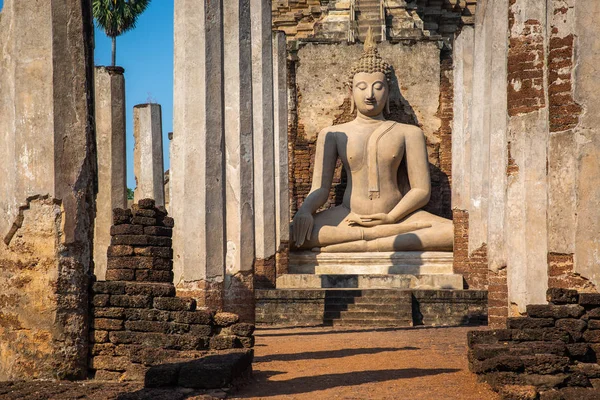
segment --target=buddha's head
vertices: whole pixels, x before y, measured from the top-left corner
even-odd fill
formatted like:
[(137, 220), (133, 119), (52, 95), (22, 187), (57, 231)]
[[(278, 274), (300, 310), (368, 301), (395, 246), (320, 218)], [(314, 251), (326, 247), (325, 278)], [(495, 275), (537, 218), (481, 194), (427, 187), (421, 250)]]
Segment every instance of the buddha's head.
[(360, 114), (370, 117), (375, 117), (382, 113), (385, 107), (389, 113), (389, 84), (392, 74), (392, 70), (390, 65), (382, 59), (378, 52), (372, 33), (370, 28), (364, 46), (364, 52), (360, 59), (353, 66), (349, 77), (348, 84), (351, 89), (352, 106), (351, 113), (356, 108)]

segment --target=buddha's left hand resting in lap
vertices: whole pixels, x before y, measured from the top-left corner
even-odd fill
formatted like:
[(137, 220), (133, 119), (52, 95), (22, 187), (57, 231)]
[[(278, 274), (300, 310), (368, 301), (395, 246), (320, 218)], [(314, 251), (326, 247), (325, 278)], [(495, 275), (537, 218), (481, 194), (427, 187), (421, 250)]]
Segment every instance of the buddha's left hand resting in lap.
[[(453, 226), (452, 221), (421, 210), (430, 199), (431, 185), (425, 139), (420, 128), (385, 120), (383, 111), (389, 101), (389, 82), (392, 72), (390, 66), (381, 59), (373, 42), (370, 37), (365, 44), (365, 52), (353, 69), (350, 80), (353, 102), (358, 114), (353, 121), (324, 129), (318, 135), (311, 191), (294, 217), (291, 226), (293, 248), (329, 252), (410, 251), (451, 251), (453, 247)], [(318, 209), (327, 202), (338, 156), (347, 172), (348, 181), (342, 204), (317, 213)], [(398, 179), (402, 160), (405, 160), (410, 189), (403, 194)]]

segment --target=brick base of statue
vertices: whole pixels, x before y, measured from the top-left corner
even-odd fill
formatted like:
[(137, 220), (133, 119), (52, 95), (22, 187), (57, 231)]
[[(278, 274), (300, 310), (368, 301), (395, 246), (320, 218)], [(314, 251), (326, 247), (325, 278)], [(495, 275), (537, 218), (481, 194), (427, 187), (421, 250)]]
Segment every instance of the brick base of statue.
[(236, 379), (247, 378), (251, 373), (254, 324), (240, 323), (238, 315), (231, 313), (215, 313), (209, 309), (196, 309), (196, 302), (193, 298), (177, 297), (173, 283), (171, 238), (174, 222), (163, 208), (155, 208), (153, 200), (143, 199), (130, 210), (115, 209), (113, 214), (114, 224), (111, 229), (112, 240), (108, 252), (107, 281), (94, 282), (92, 290), (92, 320), (90, 360), (91, 373), (97, 380), (126, 381), (145, 381), (147, 387), (176, 386), (211, 389), (230, 386)]
[(600, 367), (598, 360), (600, 353), (600, 294), (592, 293), (579, 293), (575, 290), (559, 289), (549, 289), (547, 293), (549, 304), (527, 306), (527, 317), (508, 318), (507, 329), (469, 332), (469, 363), (471, 371), (479, 375), (480, 379), (488, 383), (505, 398), (554, 400), (555, 399), (600, 399)]

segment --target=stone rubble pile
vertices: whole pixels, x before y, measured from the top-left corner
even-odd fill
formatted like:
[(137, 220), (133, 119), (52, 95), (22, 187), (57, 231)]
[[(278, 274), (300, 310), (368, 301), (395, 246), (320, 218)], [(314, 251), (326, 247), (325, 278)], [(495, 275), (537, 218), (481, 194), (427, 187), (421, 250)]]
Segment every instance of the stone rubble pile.
[(92, 289), (92, 329), (90, 333), (91, 349), (90, 366), (92, 374), (99, 380), (143, 380), (150, 367), (167, 363), (182, 362), (220, 354), (239, 353), (240, 357), (233, 357), (237, 362), (244, 359), (244, 367), (235, 366), (242, 370), (251, 368), (254, 325), (240, 322), (236, 314), (197, 309), (194, 298), (176, 297), (176, 290), (172, 281), (172, 262), (171, 233), (174, 220), (167, 216), (165, 210), (154, 207), (154, 201), (143, 199), (130, 210), (114, 209), (114, 225), (111, 230), (112, 240), (108, 252), (107, 281), (94, 282)]
[(597, 361), (600, 354), (600, 294), (592, 293), (579, 293), (575, 290), (561, 289), (548, 289), (547, 294), (548, 304), (527, 306), (527, 317), (508, 318), (507, 329), (499, 329), (469, 332), (468, 342), (469, 348), (469, 364), (471, 371), (479, 375), (480, 379), (488, 383), (506, 399), (538, 399), (542, 400), (577, 399), (600, 399), (600, 366)]

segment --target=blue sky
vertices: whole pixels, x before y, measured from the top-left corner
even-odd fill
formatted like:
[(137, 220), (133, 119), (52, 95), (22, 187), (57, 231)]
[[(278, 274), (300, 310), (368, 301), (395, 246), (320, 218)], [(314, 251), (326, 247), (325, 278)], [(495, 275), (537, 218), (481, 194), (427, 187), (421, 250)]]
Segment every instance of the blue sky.
[[(152, 102), (160, 104), (162, 108), (163, 136), (163, 145), (165, 164), (165, 170), (169, 168), (168, 151), (169, 142), (167, 134), (172, 131), (173, 83), (173, 0), (154, 0), (139, 18), (135, 29), (128, 32), (117, 38), (117, 64), (125, 69), (127, 128), (127, 183), (130, 188), (135, 189), (135, 180), (133, 172), (133, 106), (137, 104)], [(102, 30), (95, 28), (95, 65), (111, 65), (111, 41)]]
[[(173, 0), (154, 0), (139, 18), (135, 29), (124, 34), (117, 38), (117, 65), (125, 67), (127, 131), (127, 183), (130, 188), (135, 188), (135, 180), (133, 172), (133, 105), (151, 102), (161, 104), (162, 108), (163, 134), (163, 145), (165, 165), (165, 170), (169, 168), (168, 149), (168, 132), (172, 132), (173, 88)], [(111, 41), (100, 29), (96, 28), (95, 33), (95, 65), (111, 65)], [(2, 8), (4, 0), (0, 0), (0, 9)]]

